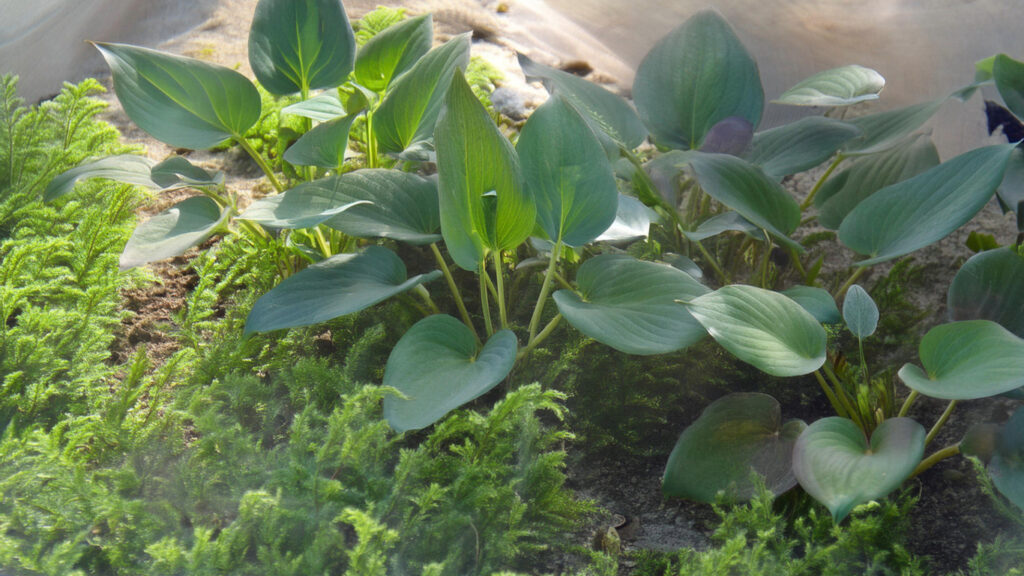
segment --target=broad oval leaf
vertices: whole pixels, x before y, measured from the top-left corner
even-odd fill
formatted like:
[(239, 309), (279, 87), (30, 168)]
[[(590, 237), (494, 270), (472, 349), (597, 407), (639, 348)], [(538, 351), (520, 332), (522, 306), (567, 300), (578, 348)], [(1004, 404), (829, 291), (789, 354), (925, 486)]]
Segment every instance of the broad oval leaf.
[(351, 172), (343, 176), (345, 193), (351, 198), (365, 200), (366, 202), (352, 207), (326, 221), (325, 225), (355, 237), (382, 237), (418, 245), (441, 241), (438, 192), (436, 182), (412, 174), (395, 170), (370, 169)]
[(729, 155), (692, 152), (687, 157), (703, 190), (712, 197), (734, 210), (753, 224), (769, 232), (781, 243), (803, 252), (803, 247), (788, 237), (800, 223), (800, 209), (795, 200), (778, 184), (757, 167), (739, 158)]
[(1015, 412), (999, 431), (996, 441), (995, 449), (989, 462), (987, 470), (994, 484), (999, 491), (1019, 508), (1024, 509), (1024, 408), (1018, 408)]
[(553, 296), (560, 312), (570, 324), (584, 334), (615, 349), (629, 354), (646, 355), (666, 353), (685, 348), (703, 338), (704, 330), (684, 307), (677, 304), (675, 300), (690, 300), (708, 292), (706, 288), (687, 274), (669, 265), (638, 260), (626, 255), (605, 254), (589, 259), (579, 268), (576, 279), (580, 294), (567, 290), (560, 290)]
[(403, 335), (392, 351), (386, 364), (383, 385), (393, 387), (402, 392), (407, 398), (386, 397), (383, 404), (383, 414), (391, 426), (399, 432), (420, 429), (433, 424), (449, 412), (487, 392), (506, 378), (514, 365), (518, 347), (515, 335), (509, 330), (497, 331), (480, 350), (470, 329), (453, 317), (445, 315), (434, 315), (419, 321)]
[(794, 301), (811, 314), (820, 324), (831, 324), (838, 323), (842, 317), (833, 297), (826, 289), (809, 286), (796, 286), (781, 292), (786, 296)]
[(785, 176), (808, 170), (826, 161), (845, 143), (862, 134), (858, 128), (848, 123), (824, 117), (807, 117), (779, 127), (763, 131), (754, 135), (750, 150), (744, 156), (747, 161), (760, 167), (768, 176), (777, 181), (781, 181)]
[(436, 137), (442, 234), (452, 258), (463, 269), (476, 271), (488, 252), (514, 249), (532, 233), (536, 220), (536, 206), (523, 183), (516, 151), (499, 130), (459, 71), (453, 76), (437, 126)]
[(415, 145), (431, 138), (447, 93), (457, 70), (465, 70), (470, 60), (470, 35), (463, 34), (432, 50), (424, 56), (405, 74), (393, 83), (387, 95), (373, 115), (373, 128), (381, 151), (398, 154)]
[(185, 187), (216, 187), (224, 185), (225, 181), (224, 172), (216, 171), (212, 173), (200, 167), (193, 165), (187, 158), (180, 156), (171, 156), (152, 167), (151, 174), (152, 179), (161, 189), (166, 190)]
[(282, 112), (323, 122), (329, 121), (346, 115), (345, 105), (341, 100), (338, 90), (331, 89), (307, 100), (296, 103), (283, 108)]
[(958, 271), (949, 288), (947, 306), (952, 320), (986, 319), (996, 322), (1019, 337), (1024, 338), (1024, 258), (1011, 247), (1005, 247), (979, 253), (969, 259)]
[(596, 238), (594, 242), (626, 243), (647, 238), (650, 230), (650, 224), (657, 220), (657, 214), (637, 199), (631, 196), (619, 194), (615, 218), (610, 226)]
[(370, 203), (365, 197), (352, 195), (348, 183), (353, 180), (346, 174), (303, 183), (283, 193), (254, 201), (238, 218), (255, 222), (264, 227), (286, 229), (307, 228), (315, 226), (357, 205)]
[(605, 134), (617, 144), (629, 150), (638, 147), (647, 136), (647, 131), (637, 115), (625, 100), (601, 87), (572, 74), (534, 62), (520, 53), (518, 59), (520, 67), (528, 80), (537, 80), (543, 83), (548, 92), (553, 95), (558, 94), (565, 98), (573, 107), (577, 109), (595, 132)]
[(820, 323), (800, 305), (782, 294), (746, 285), (729, 285), (690, 301), (686, 305), (690, 312), (719, 344), (738, 358), (771, 375), (784, 377), (807, 374), (821, 367), (826, 357), (826, 334)]
[(431, 49), (433, 38), (433, 22), (430, 14), (425, 14), (392, 25), (372, 37), (358, 52), (355, 63), (355, 78), (358, 83), (378, 93), (383, 93), (392, 81), (410, 68)]
[(850, 120), (849, 123), (860, 129), (862, 133), (860, 137), (850, 141), (844, 147), (843, 154), (848, 156), (869, 154), (886, 150), (896, 145), (907, 136), (919, 128), (932, 117), (947, 99), (943, 98), (897, 109), (875, 113)]
[(524, 178), (537, 206), (537, 222), (550, 239), (577, 247), (592, 241), (603, 233), (615, 220), (618, 204), (618, 190), (610, 165), (596, 136), (578, 112), (559, 95), (554, 95), (533, 113), (522, 129), (517, 145)]
[(331, 120), (315, 127), (305, 134), (295, 142), (285, 151), (284, 160), (294, 165), (305, 166), (317, 166), (341, 171), (347, 149), (349, 133), (357, 115), (350, 115)]
[(697, 242), (730, 231), (741, 232), (750, 236), (763, 238), (758, 227), (736, 212), (732, 211), (727, 211), (711, 217), (700, 224), (694, 232), (682, 231), (683, 235), (689, 240)]
[(1019, 118), (1024, 118), (1024, 62), (1019, 61), (1000, 53), (994, 59), (992, 69), (992, 75), (1000, 95), (1009, 110)]
[(1003, 180), (997, 190), (997, 196), (1004, 212), (1011, 211), (1016, 212), (1017, 218), (1018, 232), (1024, 233), (1024, 149), (1017, 147), (1012, 153), (1005, 172)]
[(180, 255), (189, 248), (202, 242), (208, 238), (220, 227), (230, 214), (229, 209), (222, 209), (216, 202), (205, 196), (190, 197), (144, 222), (137, 227), (128, 241), (120, 258), (120, 269), (124, 270), (155, 261)]
[(377, 246), (369, 246), (361, 252), (339, 254), (315, 264), (284, 280), (256, 302), (247, 318), (244, 334), (317, 324), (340, 316), (357, 312), (425, 282), (431, 281), (441, 276), (440, 270), (408, 278), (404, 263), (390, 250)]
[(910, 388), (930, 397), (953, 400), (961, 400), (983, 398), (1005, 393), (1024, 386), (1024, 340), (991, 320), (970, 320), (941, 325), (932, 329), (923, 337), (919, 346), (919, 354), (924, 370), (912, 364), (905, 364), (898, 372), (899, 378)]
[(655, 44), (639, 66), (633, 86), (633, 96), (641, 118), (655, 140), (662, 145), (682, 150), (699, 148), (709, 130), (720, 121), (731, 116), (744, 117), (754, 128), (759, 124), (764, 103), (764, 95), (756, 63), (722, 17), (716, 11), (706, 10), (696, 14)]
[(872, 335), (876, 330), (879, 318), (879, 310), (871, 297), (861, 286), (854, 284), (848, 289), (844, 298), (842, 314), (848, 328), (858, 339), (866, 338)]
[(860, 202), (882, 189), (917, 175), (939, 164), (940, 160), (938, 152), (929, 135), (923, 134), (913, 136), (887, 151), (856, 158), (842, 171), (830, 178), (819, 190), (814, 202), (818, 209), (821, 226), (834, 230), (839, 228), (843, 220)]
[(802, 106), (826, 106), (831, 107), (846, 106), (865, 101), (878, 99), (878, 94), (885, 86), (885, 78), (873, 69), (857, 65), (847, 65), (817, 73), (801, 81), (778, 97), (775, 103)]
[(942, 239), (968, 221), (987, 203), (1002, 180), (1004, 169), (1014, 146), (1009, 144), (985, 147), (967, 152), (905, 181), (887, 187), (858, 204), (843, 221), (839, 229), (839, 238), (847, 246), (858, 253), (871, 256), (868, 260), (857, 262), (857, 266), (865, 266), (897, 258)]
[(151, 174), (154, 162), (146, 157), (133, 154), (125, 154), (106, 157), (74, 167), (56, 176), (48, 185), (43, 196), (44, 202), (50, 202), (71, 192), (79, 181), (94, 178), (105, 178), (150, 189), (157, 189), (161, 187), (153, 181)]
[(261, 104), (259, 93), (250, 81), (234, 70), (193, 59), (128, 45), (101, 43), (97, 46), (111, 69), (115, 92), (126, 113), (134, 123), (155, 138), (173, 147), (204, 149), (213, 147), (228, 139), (241, 137), (260, 118)]
[(907, 479), (920, 462), (924, 453), (926, 432), (921, 425), (909, 418), (894, 418), (883, 421), (874, 431), (869, 442), (859, 427), (847, 418), (830, 417), (813, 422), (798, 438), (793, 450), (793, 470), (800, 484), (806, 492), (829, 509), (836, 523), (841, 522), (856, 506), (888, 495)]
[(669, 496), (688, 498), (708, 503), (715, 503), (720, 492), (724, 492), (733, 500), (744, 501), (756, 494), (756, 486), (751, 480), (752, 472), (761, 476), (767, 488), (777, 495), (786, 492), (797, 484), (791, 465), (793, 444), (807, 425), (797, 419), (782, 423), (780, 405), (773, 397), (759, 393), (729, 394), (717, 400), (706, 408), (698, 419), (685, 430), (678, 440), (667, 462), (662, 484), (663, 493)]
[(356, 47), (354, 35), (341, 0), (260, 0), (256, 7), (250, 30), (248, 47), (250, 64), (261, 85), (273, 94), (284, 95), (316, 89), (336, 87), (344, 83), (353, 69)]

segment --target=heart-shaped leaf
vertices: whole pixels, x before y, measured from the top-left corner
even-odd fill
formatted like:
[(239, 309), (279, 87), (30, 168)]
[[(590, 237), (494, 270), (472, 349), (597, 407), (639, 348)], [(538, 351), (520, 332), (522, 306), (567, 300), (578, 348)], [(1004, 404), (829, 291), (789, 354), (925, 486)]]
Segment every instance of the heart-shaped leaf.
[(55, 177), (46, 188), (43, 196), (44, 202), (50, 202), (72, 191), (79, 181), (94, 178), (105, 178), (150, 189), (157, 189), (161, 187), (152, 180), (151, 172), (154, 162), (146, 157), (133, 154), (125, 154), (106, 157), (95, 161), (79, 165), (64, 172)]
[(925, 371), (913, 364), (905, 364), (898, 372), (899, 378), (910, 388), (930, 397), (953, 400), (976, 399), (1002, 394), (1024, 386), (1024, 340), (994, 322), (987, 320), (971, 320), (940, 325), (930, 330), (921, 341), (918, 352)]
[(969, 259), (956, 274), (949, 288), (947, 306), (952, 320), (986, 319), (996, 322), (1019, 337), (1024, 338), (1024, 258), (1011, 247), (1005, 247), (978, 253)]
[(413, 174), (394, 170), (373, 169), (356, 171), (344, 175), (345, 191), (349, 197), (368, 201), (351, 208), (327, 220), (325, 225), (356, 237), (382, 237), (417, 245), (441, 241), (438, 193), (436, 183)]
[(990, 199), (1001, 181), (1007, 161), (1014, 147), (1008, 144), (984, 147), (965, 153), (909, 179), (882, 189), (857, 205), (843, 221), (839, 229), (840, 240), (855, 252), (872, 257), (856, 264), (866, 266), (900, 257), (939, 240), (969, 221)]
[(839, 228), (843, 220), (858, 204), (881, 189), (922, 173), (940, 163), (938, 152), (928, 134), (913, 136), (887, 151), (856, 158), (845, 169), (826, 181), (815, 197), (815, 204), (818, 208), (820, 225), (834, 230)]
[(709, 130), (721, 120), (733, 116), (745, 118), (754, 128), (759, 124), (764, 103), (764, 95), (756, 63), (722, 17), (716, 11), (706, 10), (698, 13), (656, 43), (640, 64), (633, 84), (633, 96), (641, 118), (655, 140), (667, 147), (686, 150), (699, 148)]
[(307, 100), (296, 103), (283, 108), (282, 112), (308, 118), (322, 122), (326, 122), (346, 115), (346, 110), (337, 90), (331, 89)]
[(617, 144), (630, 150), (640, 145), (647, 136), (647, 131), (637, 115), (625, 100), (599, 86), (572, 74), (536, 63), (520, 53), (518, 58), (521, 69), (528, 80), (534, 80), (542, 82), (549, 93), (561, 95), (580, 113), (595, 132), (605, 134)]
[(859, 427), (847, 418), (829, 417), (817, 421), (806, 428), (797, 440), (793, 450), (793, 470), (800, 484), (806, 492), (829, 509), (836, 523), (841, 522), (856, 506), (885, 496), (897, 488), (914, 470), (920, 462), (924, 453), (926, 432), (922, 426), (910, 418), (894, 418), (883, 421), (874, 431), (869, 442)]
[(796, 84), (772, 102), (800, 106), (825, 106), (829, 107), (846, 106), (865, 101), (878, 99), (878, 93), (885, 87), (885, 78), (875, 70), (857, 65), (848, 65), (817, 73)]
[(838, 323), (842, 318), (834, 299), (828, 291), (821, 288), (806, 286), (794, 286), (781, 293), (793, 300), (813, 316), (820, 324), (831, 324)]
[(125, 270), (151, 262), (180, 255), (189, 248), (202, 242), (211, 236), (223, 223), (230, 213), (228, 209), (223, 210), (216, 202), (206, 196), (196, 196), (182, 201), (138, 226), (128, 241), (120, 258), (120, 269)]
[(357, 116), (350, 115), (328, 121), (313, 128), (292, 144), (286, 151), (284, 155), (284, 160), (294, 165), (305, 166), (317, 166), (341, 171), (347, 149), (350, 129)]
[(536, 220), (536, 207), (527, 189), (523, 186), (518, 157), (510, 142), (501, 133), (459, 71), (454, 75), (445, 100), (445, 106), (437, 122), (437, 155), (442, 233), (452, 258), (463, 269), (477, 271), (487, 252), (514, 249), (532, 233)]
[(260, 117), (261, 103), (259, 93), (250, 81), (234, 70), (193, 59), (128, 45), (100, 43), (96, 44), (111, 69), (115, 92), (126, 113), (134, 123), (155, 138), (173, 147), (196, 149), (212, 148), (230, 138), (241, 138)]
[(871, 297), (861, 286), (854, 284), (847, 290), (843, 304), (843, 317), (850, 331), (859, 339), (867, 338), (875, 332), (879, 318), (879, 310)]
[(800, 223), (800, 209), (795, 200), (778, 184), (757, 167), (739, 158), (729, 155), (692, 152), (687, 157), (703, 190), (709, 195), (737, 212), (750, 222), (770, 233), (781, 243), (803, 252), (803, 246), (787, 237)]
[(375, 35), (359, 50), (355, 63), (355, 78), (358, 83), (375, 92), (382, 93), (393, 80), (409, 69), (430, 50), (433, 39), (433, 22), (430, 14), (425, 14), (392, 25)]
[(356, 50), (355, 37), (341, 0), (260, 0), (256, 7), (250, 30), (248, 47), (250, 64), (261, 85), (273, 94), (284, 95), (311, 90), (336, 87), (344, 83), (353, 69)]
[(663, 479), (662, 490), (667, 495), (714, 503), (719, 493), (724, 491), (733, 500), (748, 500), (757, 492), (750, 473), (755, 472), (762, 477), (767, 488), (775, 494), (785, 493), (798, 483), (792, 471), (791, 458), (794, 442), (806, 426), (800, 419), (782, 422), (780, 405), (773, 397), (759, 393), (729, 394), (717, 400), (706, 408), (698, 419), (683, 432), (669, 457)]
[(594, 242), (626, 243), (647, 238), (649, 234), (650, 224), (658, 219), (656, 213), (634, 197), (625, 195), (619, 193), (616, 215), (612, 223), (601, 235), (596, 238)]
[(421, 429), (432, 424), (454, 409), (484, 394), (505, 379), (514, 365), (518, 346), (514, 333), (509, 330), (502, 330), (495, 333), (482, 349), (478, 349), (475, 338), (469, 328), (451, 316), (435, 315), (419, 321), (405, 333), (393, 349), (386, 364), (383, 385), (394, 387), (408, 398), (386, 397), (383, 404), (384, 416), (396, 431)]
[(377, 246), (369, 246), (361, 252), (339, 254), (315, 264), (284, 280), (256, 302), (247, 318), (245, 330), (247, 334), (315, 324), (362, 310), (423, 283), (431, 281), (441, 276), (441, 271), (436, 271), (408, 278), (404, 263), (390, 250)]
[(371, 203), (364, 196), (353, 196), (350, 183), (357, 180), (347, 174), (304, 183), (283, 193), (254, 201), (238, 218), (255, 222), (265, 227), (286, 229), (309, 228), (317, 225), (357, 205)]
[(780, 181), (783, 177), (810, 169), (829, 159), (843, 144), (860, 135), (860, 130), (851, 124), (824, 117), (809, 117), (755, 134), (749, 151), (744, 156), (747, 161), (759, 166), (772, 179)]
[(933, 116), (945, 101), (944, 98), (905, 107), (872, 114), (853, 119), (848, 122), (860, 129), (862, 133), (861, 137), (848, 142), (843, 151), (846, 156), (869, 154), (886, 150), (896, 145), (907, 136), (919, 128)]
[(537, 222), (550, 239), (574, 246), (581, 246), (592, 241), (603, 233), (614, 221), (618, 205), (618, 190), (611, 168), (597, 137), (577, 111), (559, 95), (554, 95), (533, 113), (522, 129), (517, 145), (524, 178), (537, 205)]
[(605, 254), (589, 259), (579, 268), (576, 279), (580, 294), (567, 290), (560, 290), (554, 294), (554, 299), (561, 313), (567, 321), (585, 335), (625, 353), (643, 355), (667, 353), (690, 346), (704, 336), (704, 330), (684, 307), (674, 302), (678, 299), (691, 300), (709, 290), (684, 272), (668, 265), (637, 260), (629, 256)]
[(1024, 118), (1024, 62), (1019, 61), (1000, 53), (994, 59), (992, 69), (993, 78), (1000, 95), (1009, 110), (1019, 118)]
[(784, 377), (807, 374), (821, 367), (826, 357), (826, 334), (820, 323), (800, 305), (782, 294), (746, 285), (729, 285), (685, 303), (690, 312), (719, 344), (738, 358), (771, 375)]
[(1019, 408), (1003, 426), (998, 432), (995, 449), (989, 462), (987, 470), (994, 484), (999, 491), (1019, 508), (1024, 509), (1024, 408)]
[(456, 71), (466, 69), (470, 56), (470, 35), (463, 34), (432, 50), (424, 56), (405, 74), (393, 83), (387, 95), (373, 115), (373, 127), (380, 149), (385, 152), (399, 154), (415, 144), (428, 140), (432, 137), (445, 97)]

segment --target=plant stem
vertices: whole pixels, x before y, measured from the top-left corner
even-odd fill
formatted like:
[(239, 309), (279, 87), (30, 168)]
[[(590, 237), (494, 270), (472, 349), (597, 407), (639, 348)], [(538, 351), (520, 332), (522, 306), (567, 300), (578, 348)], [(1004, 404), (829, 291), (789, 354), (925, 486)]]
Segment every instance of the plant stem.
[(803, 211), (807, 209), (812, 203), (816, 195), (824, 183), (841, 162), (847, 157), (839, 153), (831, 164), (821, 178), (817, 182), (803, 202), (800, 205), (800, 210)]
[(560, 274), (556, 271), (551, 272), (553, 277), (563, 288), (571, 291), (575, 291), (575, 287), (570, 283)]
[(366, 121), (366, 126), (367, 140), (366, 144), (367, 148), (367, 168), (379, 168), (379, 162), (377, 144), (373, 127), (373, 111), (369, 109), (365, 113)]
[(527, 355), (549, 336), (557, 327), (562, 318), (561, 314), (556, 314), (556, 315), (535, 338), (531, 338), (527, 345), (517, 353), (516, 360), (517, 362)]
[(319, 225), (313, 228), (316, 240), (324, 257), (327, 258), (333, 256), (330, 244), (324, 236)]
[(284, 188), (267, 162), (263, 158), (247, 141), (243, 136), (235, 136), (234, 139), (254, 160), (265, 174), (272, 185), (279, 193), (284, 191)]
[(923, 460), (915, 469), (909, 478), (912, 478), (928, 470), (942, 460), (958, 455), (960, 452), (960, 445), (958, 443), (946, 447), (934, 453)]
[(487, 283), (489, 280), (486, 269), (486, 258), (480, 261), (479, 268), (479, 286), (481, 306), (484, 319), (486, 333), (488, 337), (492, 336), (494, 332), (489, 304)]
[(722, 269), (716, 258), (709, 253), (699, 240), (691, 243), (696, 245), (704, 258), (719, 278), (723, 285), (726, 285), (730, 283), (729, 277)]
[(552, 279), (561, 251), (561, 239), (555, 245), (552, 251), (548, 268), (544, 276), (540, 293), (533, 313), (529, 325), (529, 341), (533, 341), (536, 335), (550, 289)]
[(897, 416), (900, 417), (904, 417), (908, 413), (911, 406), (920, 394), (916, 390), (912, 390), (911, 392), (905, 400), (900, 409)]
[(957, 404), (956, 400), (950, 401), (945, 410), (938, 420), (928, 433), (926, 437), (925, 444), (926, 446), (934, 440), (943, 426), (948, 420)]
[(414, 287), (413, 291), (426, 303), (430, 310), (430, 314), (439, 314), (440, 310), (430, 295), (428, 290), (421, 284), (419, 284)]
[(435, 243), (431, 243), (430, 247), (445, 277), (461, 317), (464, 323), (473, 333), (473, 334), (479, 345), (480, 340), (467, 310), (464, 302), (450, 270), (440, 251)]
[(840, 288), (835, 295), (836, 300), (841, 300), (845, 295), (848, 290), (867, 269), (866, 267), (862, 266), (857, 268)]
[(768, 289), (768, 265), (771, 254), (772, 243), (767, 231), (762, 231), (765, 235), (764, 254), (762, 259), (761, 274), (761, 288)]
[(508, 329), (508, 324), (504, 288), (504, 279), (502, 257), (501, 250), (493, 252), (493, 263), (495, 270), (495, 282), (497, 289), (497, 303), (499, 310), (499, 315), (500, 325), (502, 329)]
[(819, 370), (815, 370), (814, 374), (820, 385), (839, 417), (849, 417), (846, 413), (845, 407), (840, 403)]
[(862, 338), (858, 337), (858, 342), (863, 379), (865, 386), (870, 386), (870, 377), (867, 364), (863, 346), (863, 342)]
[(849, 418), (855, 422), (862, 430), (866, 430), (864, 423), (860, 417), (860, 414), (847, 394), (845, 389), (826, 361), (823, 366), (825, 374), (827, 375), (834, 388), (838, 397), (849, 414)]

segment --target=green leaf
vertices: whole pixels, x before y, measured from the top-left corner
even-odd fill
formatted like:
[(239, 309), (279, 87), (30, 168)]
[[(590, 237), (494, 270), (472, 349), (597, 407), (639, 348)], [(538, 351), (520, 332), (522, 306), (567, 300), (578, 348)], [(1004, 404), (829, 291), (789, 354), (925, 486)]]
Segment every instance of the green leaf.
[(813, 422), (797, 439), (793, 452), (793, 470), (800, 484), (806, 492), (829, 509), (836, 523), (841, 522), (856, 506), (885, 496), (897, 488), (914, 470), (921, 461), (925, 446), (925, 430), (920, 424), (908, 418), (894, 418), (885, 420), (874, 430), (869, 443), (863, 432), (856, 424), (846, 418), (830, 417)]
[(685, 348), (703, 338), (704, 330), (684, 307), (677, 304), (675, 300), (690, 300), (705, 293), (709, 290), (685, 273), (669, 265), (638, 260), (626, 255), (605, 254), (589, 259), (579, 268), (576, 279), (580, 294), (567, 290), (560, 290), (553, 295), (560, 312), (570, 324), (586, 335), (617, 350), (630, 354), (647, 355), (666, 353)]
[(1008, 109), (1019, 118), (1024, 117), (1024, 62), (1019, 61), (1000, 53), (995, 58), (992, 68), (992, 74), (999, 93)]
[(848, 289), (843, 302), (843, 317), (850, 331), (859, 339), (867, 338), (875, 332), (879, 318), (879, 310), (871, 297), (861, 286), (854, 284)]
[(709, 218), (700, 224), (696, 230), (691, 232), (682, 231), (683, 235), (690, 240), (696, 242), (730, 231), (741, 232), (752, 237), (762, 236), (758, 227), (734, 211), (727, 211)]
[(793, 300), (813, 316), (820, 324), (831, 324), (838, 323), (842, 318), (834, 299), (828, 291), (820, 288), (808, 286), (795, 286), (781, 293)]
[(1004, 247), (980, 253), (970, 258), (958, 271), (949, 288), (947, 306), (952, 320), (986, 319), (996, 322), (1019, 337), (1024, 338), (1024, 258), (1011, 247)]
[(857, 253), (872, 256), (868, 260), (857, 262), (857, 266), (867, 266), (899, 257), (938, 241), (970, 220), (991, 198), (1000, 182), (1013, 145), (1006, 144), (986, 147), (970, 151), (926, 171), (914, 177), (885, 188), (858, 204), (843, 221), (839, 229), (839, 239)]
[(1018, 232), (1024, 233), (1024, 150), (1017, 146), (1011, 155), (1007, 165), (1003, 180), (997, 190), (998, 199), (1004, 212), (1011, 211), (1016, 212), (1017, 218)]
[(286, 229), (307, 228), (313, 227), (353, 207), (371, 202), (364, 195), (358, 196), (353, 195), (350, 184), (355, 178), (350, 178), (351, 173), (303, 183), (283, 193), (254, 201), (238, 218), (255, 222), (265, 227)]
[(597, 138), (577, 111), (559, 95), (554, 95), (533, 113), (522, 129), (517, 145), (524, 179), (536, 203), (538, 223), (549, 238), (574, 246), (581, 246), (592, 241), (603, 233), (614, 221), (618, 205), (618, 189), (609, 163)]
[(218, 171), (211, 173), (204, 169), (194, 165), (182, 156), (172, 156), (152, 167), (151, 174), (152, 179), (161, 189), (166, 190), (185, 187), (216, 187), (223, 186), (225, 182), (225, 177), (223, 172)]
[(430, 50), (433, 39), (433, 22), (430, 14), (426, 14), (390, 26), (373, 37), (359, 50), (355, 64), (355, 78), (358, 83), (378, 93), (383, 93), (393, 80), (409, 69)]
[(231, 213), (228, 209), (222, 210), (216, 202), (206, 196), (196, 196), (182, 201), (138, 226), (128, 241), (120, 258), (120, 269), (125, 270), (148, 263), (180, 255), (189, 248), (201, 243), (208, 238), (219, 228)]
[(678, 149), (698, 149), (710, 129), (721, 120), (733, 116), (745, 118), (754, 128), (759, 124), (764, 104), (764, 95), (756, 63), (725, 21), (717, 12), (706, 10), (698, 13), (656, 43), (640, 64), (633, 86), (633, 96), (641, 118), (656, 141), (665, 146)]
[(337, 90), (331, 89), (307, 100), (290, 105), (282, 109), (284, 113), (312, 119), (321, 122), (329, 121), (346, 115), (346, 110)]
[(386, 397), (383, 404), (384, 416), (392, 427), (399, 432), (420, 429), (433, 424), (449, 412), (487, 392), (505, 379), (514, 365), (518, 346), (514, 333), (509, 330), (502, 330), (495, 333), (482, 349), (478, 349), (475, 339), (469, 328), (451, 316), (435, 315), (419, 321), (403, 335), (392, 351), (385, 368), (383, 386), (392, 386), (404, 394), (407, 398)]
[(843, 170), (825, 182), (815, 197), (815, 204), (818, 208), (820, 225), (833, 230), (838, 229), (847, 215), (861, 202), (883, 188), (915, 176), (941, 163), (938, 152), (929, 135), (923, 134), (910, 137), (887, 151), (856, 158)]
[(800, 305), (782, 294), (750, 286), (730, 285), (690, 301), (686, 305), (690, 312), (719, 344), (738, 358), (771, 375), (784, 377), (807, 374), (821, 367), (825, 360), (826, 334), (820, 323)]
[(1024, 509), (1024, 408), (1018, 408), (1008, 421), (1003, 425), (998, 434), (994, 451), (988, 465), (988, 472), (996, 489), (1019, 508)]
[(537, 63), (519, 53), (518, 62), (527, 80), (541, 81), (549, 93), (553, 95), (558, 94), (565, 98), (583, 117), (596, 133), (606, 135), (623, 148), (631, 150), (639, 146), (647, 136), (647, 130), (635, 112), (624, 99), (602, 88), (575, 75)]
[(846, 106), (865, 101), (878, 99), (878, 93), (885, 87), (885, 79), (876, 70), (856, 65), (847, 65), (818, 73), (798, 83), (781, 95), (774, 103), (802, 106), (825, 106), (829, 107)]
[(463, 34), (432, 50), (424, 56), (405, 74), (393, 83), (389, 92), (373, 116), (373, 128), (381, 151), (398, 154), (417, 143), (425, 141), (432, 137), (445, 97), (456, 71), (466, 69), (470, 56), (470, 34)]
[(159, 185), (153, 182), (151, 174), (154, 162), (146, 157), (133, 154), (125, 154), (106, 157), (74, 167), (56, 176), (48, 185), (43, 196), (44, 202), (50, 202), (71, 192), (79, 181), (94, 178), (105, 178), (150, 189), (160, 189)]
[(993, 73), (994, 63), (997, 56), (996, 55), (980, 60), (975, 63), (975, 82), (985, 82), (993, 79)]
[(126, 113), (135, 124), (155, 138), (173, 147), (196, 149), (211, 148), (230, 138), (240, 138), (260, 119), (261, 101), (258, 91), (249, 80), (234, 70), (197, 60), (128, 45), (99, 43), (97, 47), (107, 61), (112, 73), (115, 92)]
[(862, 136), (847, 143), (842, 153), (848, 156), (869, 154), (886, 150), (898, 144), (902, 139), (919, 128), (933, 116), (945, 101), (944, 98), (900, 108), (868, 115), (853, 119), (848, 122), (861, 130)]
[(357, 114), (334, 119), (316, 126), (292, 144), (283, 155), (284, 160), (294, 165), (305, 166), (317, 166), (332, 169), (339, 170), (344, 163), (350, 129), (357, 116)]
[(255, 303), (246, 321), (245, 334), (316, 324), (344, 315), (357, 312), (410, 289), (420, 284), (431, 281), (441, 276), (440, 270), (408, 278), (404, 263), (390, 250), (377, 246), (368, 246), (362, 252), (339, 254), (311, 266), (284, 280)]
[(437, 155), (442, 233), (452, 258), (463, 269), (475, 271), (488, 252), (513, 249), (529, 237), (536, 223), (536, 207), (523, 183), (516, 151), (500, 131), (459, 72), (453, 76), (437, 126)]
[(739, 158), (729, 155), (692, 152), (688, 157), (702, 189), (709, 195), (734, 210), (756, 226), (769, 232), (781, 243), (803, 252), (803, 246), (787, 237), (800, 223), (800, 209), (795, 200), (776, 182), (770, 178), (759, 168)]
[(438, 192), (436, 183), (413, 174), (394, 170), (372, 169), (347, 173), (342, 178), (345, 184), (344, 190), (348, 197), (369, 201), (351, 208), (325, 221), (326, 225), (355, 237), (382, 237), (417, 245), (441, 241)]
[(825, 117), (807, 117), (779, 127), (763, 131), (755, 134), (749, 152), (744, 156), (747, 161), (760, 167), (771, 178), (780, 182), (783, 177), (810, 169), (826, 161), (845, 143), (861, 134), (859, 129), (847, 123)]
[(657, 214), (637, 199), (631, 196), (619, 194), (615, 218), (611, 225), (599, 236), (595, 240), (595, 242), (625, 243), (647, 238), (649, 234), (650, 224), (657, 219)]
[(777, 495), (787, 491), (797, 484), (792, 471), (791, 456), (794, 443), (806, 425), (797, 419), (782, 423), (780, 405), (773, 397), (759, 393), (741, 393), (722, 397), (707, 407), (698, 419), (683, 432), (669, 457), (663, 479), (662, 490), (668, 496), (688, 498), (708, 503), (715, 503), (720, 492), (725, 492), (732, 501), (744, 501), (756, 494), (756, 485), (752, 482), (751, 473), (755, 472), (763, 478), (767, 488)]
[(930, 397), (953, 400), (984, 398), (1008, 392), (1024, 385), (1024, 340), (991, 320), (971, 320), (940, 325), (930, 330), (921, 341), (918, 352), (925, 371), (913, 364), (905, 364), (898, 372), (899, 378), (910, 388)]
[(249, 62), (260, 84), (272, 94), (283, 95), (315, 89), (332, 88), (344, 83), (353, 69), (356, 48), (354, 35), (343, 5), (340, 0), (260, 0), (256, 7), (249, 35)]

